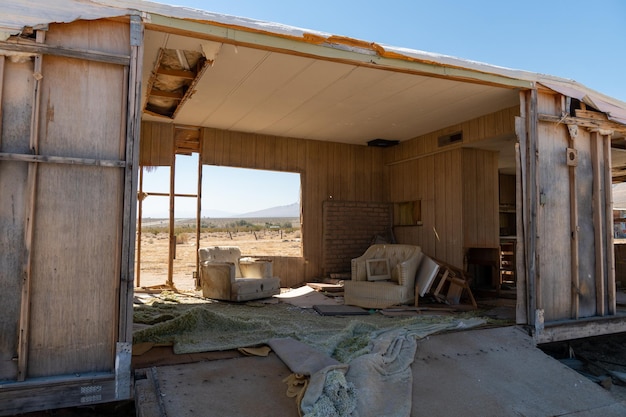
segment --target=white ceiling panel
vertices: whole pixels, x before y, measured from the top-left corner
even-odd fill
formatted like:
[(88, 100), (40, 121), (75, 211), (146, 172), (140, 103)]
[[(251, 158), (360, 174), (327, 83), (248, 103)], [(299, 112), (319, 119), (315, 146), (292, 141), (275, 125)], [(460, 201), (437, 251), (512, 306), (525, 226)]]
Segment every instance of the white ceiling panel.
[[(215, 56), (213, 66), (207, 69), (194, 87), (194, 93), (179, 110), (174, 123), (299, 138), (362, 144), (374, 138), (404, 140), (516, 104), (519, 96), (515, 90), (391, 70), (368, 67), (234, 45), (209, 42), (205, 48)], [(151, 34), (146, 36), (146, 66), (153, 62), (156, 49), (168, 39)], [(177, 48), (191, 48), (195, 50), (201, 47), (199, 41), (177, 37), (170, 38)]]

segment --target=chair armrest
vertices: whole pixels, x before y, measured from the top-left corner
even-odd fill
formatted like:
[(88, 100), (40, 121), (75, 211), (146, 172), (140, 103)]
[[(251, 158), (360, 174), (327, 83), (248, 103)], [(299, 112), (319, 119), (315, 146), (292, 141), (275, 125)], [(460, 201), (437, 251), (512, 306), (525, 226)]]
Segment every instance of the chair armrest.
[(367, 257), (361, 256), (351, 260), (351, 281), (367, 281), (366, 261)]
[(200, 266), (200, 283), (204, 294), (210, 298), (225, 299), (230, 299), (230, 295), (232, 290), (232, 285), (235, 279), (235, 266), (233, 263), (223, 262), (203, 262)]
[(397, 264), (396, 268), (398, 268), (398, 284), (402, 286), (409, 287), (414, 287), (415, 283), (415, 279), (417, 272), (418, 267), (421, 260), (421, 258), (416, 256), (408, 259), (402, 262)]
[(235, 277), (235, 264), (231, 262), (202, 262), (200, 265), (200, 273), (202, 277), (202, 281), (218, 283), (219, 282), (230, 282), (234, 281)]

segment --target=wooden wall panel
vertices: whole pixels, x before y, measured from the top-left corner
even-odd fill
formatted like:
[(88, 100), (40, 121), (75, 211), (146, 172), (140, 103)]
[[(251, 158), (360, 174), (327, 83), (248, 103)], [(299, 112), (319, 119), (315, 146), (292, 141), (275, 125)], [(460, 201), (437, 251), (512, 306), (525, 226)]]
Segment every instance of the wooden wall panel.
[[(579, 282), (582, 292), (579, 298), (579, 317), (587, 317), (595, 315), (596, 308), (595, 297), (595, 257), (589, 255), (594, 253), (595, 247), (593, 216), (593, 202), (592, 195), (593, 181), (589, 180), (593, 177), (591, 157), (591, 141), (590, 134), (584, 129), (579, 129), (575, 144), (578, 154), (578, 164), (576, 168), (576, 194), (578, 210), (578, 248), (579, 270)], [(560, 130), (568, 131), (564, 125)]]
[[(123, 184), (124, 169), (87, 166), (41, 164), (39, 168), (34, 222), (31, 306), (28, 377), (114, 370), (114, 351), (117, 338), (118, 302), (120, 271)], [(46, 155), (115, 160), (124, 159), (125, 141), (125, 105), (127, 85), (125, 81), (124, 68), (119, 66), (50, 56), (45, 56), (43, 62), (43, 77), (40, 120), (40, 153)], [(57, 26), (52, 24), (47, 36), (48, 43), (86, 49), (129, 54), (129, 32), (127, 23), (100, 21)]]
[(570, 220), (568, 173), (565, 158), (565, 151), (567, 147), (567, 134), (560, 129), (556, 130), (553, 124), (547, 124), (541, 123), (538, 128), (539, 138), (550, 138), (550, 140), (539, 140), (538, 178), (540, 191), (539, 204), (537, 215), (538, 233), (537, 249), (540, 257), (538, 270), (540, 275), (541, 289), (541, 305), (537, 306), (544, 309), (546, 321), (570, 316), (571, 304), (570, 290), (571, 286), (570, 270), (571, 256), (569, 243), (570, 233), (569, 218)]
[(36, 231), (33, 244), (31, 329), (28, 373), (30, 377), (112, 370), (114, 366), (113, 348), (117, 329), (116, 310), (120, 262), (121, 214), (120, 186), (122, 182), (122, 171), (117, 169), (52, 165), (40, 167), (39, 190), (35, 221)]
[(494, 152), (471, 149), (463, 149), (463, 214), (464, 248), (499, 248), (498, 177), (498, 155)]
[[(0, 161), (0, 226), (0, 303), (2, 310), (0, 317), (0, 380), (8, 380), (17, 378), (17, 363), (14, 358), (17, 351), (23, 264), (24, 220), (28, 199), (25, 185), (27, 181), (27, 164), (13, 161)], [(3, 77), (0, 77), (1, 88), (0, 103), (1, 113), (0, 152), (15, 153), (28, 153), (29, 146), (30, 122), (32, 110), (32, 82), (33, 60), (20, 63), (15, 63), (5, 59)]]
[[(389, 149), (384, 153), (385, 163), (389, 168), (388, 177), (389, 201), (396, 202), (421, 198), (423, 227), (395, 228), (396, 238), (409, 243), (420, 244), (425, 252), (459, 267), (463, 267), (463, 250), (468, 247), (495, 248), (499, 246), (498, 236), (497, 169), (497, 153), (466, 148), (467, 146), (487, 139), (515, 137), (515, 117), (519, 115), (519, 107), (512, 107), (423, 135)], [(439, 148), (438, 137), (459, 131), (463, 131), (463, 142)], [(417, 164), (417, 168), (410, 165), (411, 161)]]
[(172, 153), (174, 149), (175, 140), (173, 124), (166, 123), (142, 122), (141, 130), (140, 151), (140, 166), (170, 166), (172, 161)]
[[(538, 282), (535, 296), (540, 301), (537, 308), (543, 308), (545, 322), (551, 322), (572, 318), (572, 250), (571, 246), (569, 174), (567, 164), (566, 152), (571, 137), (566, 125), (540, 120), (538, 128), (538, 161), (539, 203), (537, 219)], [(575, 195), (578, 214), (576, 221), (578, 232), (578, 317), (591, 317), (607, 311), (607, 290), (609, 283), (610, 256), (606, 254), (606, 233), (612, 233), (606, 226), (605, 222), (607, 198), (604, 175), (605, 165), (610, 163), (610, 156), (604, 154), (603, 144), (594, 142), (595, 134), (579, 126), (572, 142), (578, 152)], [(560, 95), (540, 93), (538, 97), (538, 113), (556, 116), (560, 115)], [(594, 160), (597, 154), (597, 167), (594, 169)]]
[(421, 200), (422, 225), (394, 227), (397, 242), (420, 245), (425, 253), (459, 267), (463, 267), (465, 251), (468, 247), (498, 248), (497, 167), (497, 153), (474, 149), (463, 149), (459, 148), (390, 166), (390, 178), (391, 202), (399, 202), (417, 200)]

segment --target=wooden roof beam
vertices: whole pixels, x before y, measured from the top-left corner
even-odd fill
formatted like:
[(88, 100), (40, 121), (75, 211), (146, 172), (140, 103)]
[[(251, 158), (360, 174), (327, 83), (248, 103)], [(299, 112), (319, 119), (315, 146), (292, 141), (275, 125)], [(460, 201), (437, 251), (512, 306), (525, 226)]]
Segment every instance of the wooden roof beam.
[(616, 132), (622, 134), (626, 134), (626, 126), (609, 120), (602, 120), (597, 118), (577, 117), (566, 116), (562, 117), (545, 114), (538, 114), (539, 121), (543, 121), (557, 123), (562, 123), (568, 125), (577, 125), (591, 130), (596, 129), (602, 130), (602, 134), (612, 134)]

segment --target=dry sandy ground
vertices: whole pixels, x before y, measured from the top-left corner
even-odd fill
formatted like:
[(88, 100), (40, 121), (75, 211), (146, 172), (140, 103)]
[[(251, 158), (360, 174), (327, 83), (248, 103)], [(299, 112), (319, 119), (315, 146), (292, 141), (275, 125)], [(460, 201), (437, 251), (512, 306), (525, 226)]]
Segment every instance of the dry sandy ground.
[[(257, 232), (234, 232), (202, 233), (200, 239), (200, 247), (215, 246), (236, 246), (240, 248), (243, 256), (279, 256), (294, 257), (301, 256), (301, 248), (300, 231), (289, 232), (269, 231)], [(167, 233), (142, 233), (141, 245), (139, 285), (135, 277), (135, 286), (148, 287), (166, 284), (168, 267), (168, 249), (169, 241)], [(195, 289), (193, 274), (196, 266), (196, 240), (195, 233), (190, 233), (178, 238), (175, 254), (173, 280), (176, 288), (182, 291)]]

